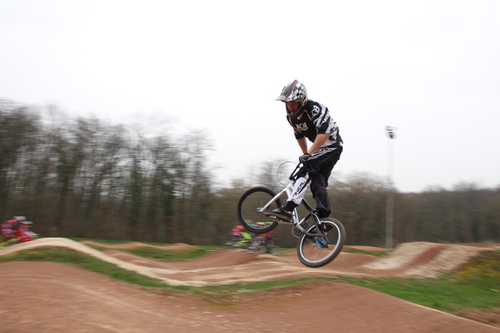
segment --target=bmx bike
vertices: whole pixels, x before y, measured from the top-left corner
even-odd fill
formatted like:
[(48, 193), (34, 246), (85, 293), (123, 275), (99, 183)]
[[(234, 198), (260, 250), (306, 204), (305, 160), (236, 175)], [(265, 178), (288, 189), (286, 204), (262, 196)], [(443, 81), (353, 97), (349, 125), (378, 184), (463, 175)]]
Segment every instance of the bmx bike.
[(266, 252), (264, 253), (271, 254), (274, 247), (274, 235), (268, 235), (274, 233), (272, 232), (263, 234), (247, 233), (246, 237), (244, 236), (234, 236), (231, 241), (227, 241), (225, 245), (235, 249), (242, 249), (250, 251), (255, 253), (262, 250)]
[(310, 267), (320, 267), (329, 263), (340, 253), (345, 242), (346, 235), (345, 230), (341, 222), (333, 218), (319, 218), (316, 213), (316, 209), (311, 207), (309, 203), (303, 198), (301, 205), (306, 208), (307, 212), (302, 218), (299, 217), (297, 209), (294, 209), (291, 222), (281, 222), (277, 218), (270, 216), (266, 216), (265, 213), (282, 206), (281, 202), (281, 198), (289, 198), (292, 192), (298, 171), (302, 163), (299, 162), (288, 178), (289, 183), (285, 185), (283, 189), (277, 193), (265, 187), (253, 187), (246, 191), (240, 198), (237, 205), (237, 215), (240, 222), (248, 231), (255, 233), (265, 233), (271, 231), (280, 223), (293, 224), (292, 230), (292, 234), (299, 239), (297, 246), (297, 254), (300, 261), (303, 265)]

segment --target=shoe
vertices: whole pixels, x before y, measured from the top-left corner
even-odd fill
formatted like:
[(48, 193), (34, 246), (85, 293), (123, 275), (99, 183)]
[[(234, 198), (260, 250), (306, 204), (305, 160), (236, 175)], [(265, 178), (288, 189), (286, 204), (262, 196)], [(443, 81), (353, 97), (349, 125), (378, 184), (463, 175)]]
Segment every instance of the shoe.
[(273, 219), (277, 219), (280, 222), (293, 223), (291, 222), (292, 218), (292, 212), (287, 211), (282, 207), (267, 212), (263, 214)]

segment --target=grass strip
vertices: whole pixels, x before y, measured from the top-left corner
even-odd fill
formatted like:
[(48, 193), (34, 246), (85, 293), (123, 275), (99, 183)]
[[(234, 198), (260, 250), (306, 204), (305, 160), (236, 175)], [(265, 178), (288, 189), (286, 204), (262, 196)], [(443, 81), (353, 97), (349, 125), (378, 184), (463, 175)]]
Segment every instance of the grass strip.
[[(131, 241), (115, 240), (92, 239), (88, 238), (80, 238), (72, 237), (68, 239), (70, 239), (78, 242), (85, 241), (91, 241), (96, 243), (109, 244), (113, 245), (118, 244), (126, 244), (131, 243)], [(142, 242), (142, 241), (139, 243), (156, 246), (164, 246), (167, 244), (163, 243), (147, 242)]]
[[(213, 252), (214, 248), (206, 246), (204, 247), (196, 247), (184, 249), (168, 250), (170, 249), (163, 249), (147, 246), (138, 246), (127, 249), (112, 249), (124, 252), (150, 259), (165, 262), (172, 262), (183, 261), (192, 259), (201, 258)], [(121, 241), (112, 241), (89, 239), (71, 238), (76, 241), (89, 240), (98, 243), (115, 245), (116, 244), (125, 244), (131, 242)], [(106, 247), (92, 244), (87, 244), (87, 246), (100, 251), (111, 250)], [(165, 246), (165, 244), (151, 243), (143, 243), (145, 244), (157, 246)]]
[(342, 252), (351, 253), (363, 254), (379, 257), (381, 257), (386, 255), (390, 252), (388, 251), (372, 251), (364, 250), (353, 248), (348, 248), (344, 247), (342, 251)]
[(455, 271), (443, 276), (439, 279), (391, 278), (378, 279), (372, 278), (342, 278), (338, 281), (357, 285), (381, 292), (424, 306), (447, 312), (455, 312), (465, 308), (500, 308), (500, 251), (485, 251)]
[(165, 262), (175, 262), (182, 261), (204, 257), (211, 252), (203, 249), (195, 248), (186, 249), (178, 250), (165, 250), (149, 247), (135, 247), (137, 248), (125, 249), (120, 250), (134, 255), (135, 255), (154, 260)]
[(500, 293), (493, 287), (491, 283), (472, 283), (451, 278), (431, 279), (396, 279), (392, 278), (376, 279), (353, 279), (349, 279), (340, 279), (337, 281), (360, 286), (367, 288), (418, 304), (445, 312), (453, 312), (467, 308), (491, 308), (500, 307)]
[[(192, 259), (201, 258), (212, 252), (205, 249), (196, 248), (173, 250), (168, 250), (145, 246), (141, 246), (128, 249), (114, 249), (112, 250), (128, 253), (145, 258), (163, 262), (177, 262), (184, 261)], [(86, 246), (88, 246), (99, 251), (104, 251), (111, 249), (105, 247), (89, 244)]]

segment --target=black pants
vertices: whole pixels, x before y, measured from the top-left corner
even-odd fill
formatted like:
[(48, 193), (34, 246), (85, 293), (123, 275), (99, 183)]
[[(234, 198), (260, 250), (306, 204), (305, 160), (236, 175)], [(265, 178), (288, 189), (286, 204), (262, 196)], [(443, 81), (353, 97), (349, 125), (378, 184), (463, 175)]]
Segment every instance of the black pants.
[(318, 217), (323, 218), (329, 216), (331, 212), (330, 203), (327, 190), (329, 178), (334, 167), (340, 158), (343, 149), (341, 145), (334, 150), (317, 156), (313, 155), (302, 167), (297, 174), (297, 181), (292, 196), (291, 201), (298, 205), (302, 199), (308, 184), (310, 182), (311, 189), (313, 196), (317, 204), (316, 206)]

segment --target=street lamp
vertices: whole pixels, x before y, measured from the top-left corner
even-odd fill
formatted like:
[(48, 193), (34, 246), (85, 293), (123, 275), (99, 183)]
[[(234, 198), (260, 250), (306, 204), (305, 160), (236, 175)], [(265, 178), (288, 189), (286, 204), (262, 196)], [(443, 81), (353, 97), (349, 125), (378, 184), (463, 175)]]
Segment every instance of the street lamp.
[(394, 201), (393, 184), (393, 174), (394, 154), (393, 150), (394, 147), (393, 140), (396, 136), (396, 127), (386, 126), (386, 130), (389, 138), (388, 157), (388, 183), (387, 196), (386, 219), (386, 248), (391, 251), (393, 244), (392, 235), (393, 237), (393, 205)]

